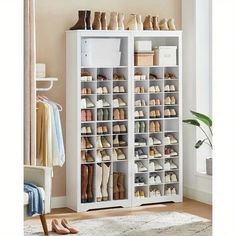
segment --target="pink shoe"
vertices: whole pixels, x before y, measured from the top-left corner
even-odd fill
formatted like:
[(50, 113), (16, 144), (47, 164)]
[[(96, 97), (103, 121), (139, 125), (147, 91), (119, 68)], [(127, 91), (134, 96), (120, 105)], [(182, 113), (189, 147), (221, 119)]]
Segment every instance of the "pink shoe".
[(71, 227), (66, 219), (62, 219), (61, 222), (61, 223), (65, 228), (69, 230), (71, 234), (76, 234), (80, 231), (79, 230), (73, 227)]
[(56, 232), (56, 233), (61, 235), (70, 234), (70, 231), (66, 228), (65, 228), (55, 219), (53, 219), (51, 223), (52, 225), (52, 232)]

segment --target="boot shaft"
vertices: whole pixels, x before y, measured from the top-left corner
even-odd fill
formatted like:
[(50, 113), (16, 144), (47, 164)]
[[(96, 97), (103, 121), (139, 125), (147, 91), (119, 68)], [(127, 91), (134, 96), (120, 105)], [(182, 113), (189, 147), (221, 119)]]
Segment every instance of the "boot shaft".
[(117, 182), (118, 188), (120, 192), (124, 192), (125, 188), (124, 187), (124, 174), (123, 173), (119, 173)]
[(87, 30), (91, 30), (91, 11), (87, 10), (86, 13), (86, 28)]
[(94, 20), (92, 26), (93, 30), (101, 30), (101, 13), (99, 12), (95, 12), (94, 15)]
[(106, 13), (104, 12), (102, 12), (101, 17), (101, 24), (102, 30), (107, 30), (107, 24)]
[(108, 26), (109, 30), (118, 30), (118, 13), (116, 12), (111, 12), (110, 17), (109, 28)]

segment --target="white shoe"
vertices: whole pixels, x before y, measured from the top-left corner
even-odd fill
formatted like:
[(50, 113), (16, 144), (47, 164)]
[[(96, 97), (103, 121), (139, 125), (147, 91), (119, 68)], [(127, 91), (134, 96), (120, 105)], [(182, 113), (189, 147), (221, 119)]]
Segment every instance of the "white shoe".
[(102, 157), (101, 152), (100, 150), (97, 150), (97, 157), (96, 155), (97, 162), (101, 162), (102, 161)]
[(172, 161), (170, 161), (170, 169), (178, 169), (178, 166)]
[(170, 117), (171, 115), (170, 109), (165, 109), (164, 112), (164, 117)]
[(138, 161), (136, 163), (138, 167), (138, 172), (146, 172), (147, 170), (147, 169), (143, 164), (142, 162)]
[(150, 190), (150, 197), (155, 197), (155, 190)]
[(119, 107), (126, 106), (126, 103), (120, 98), (118, 99), (119, 103)]
[(150, 185), (154, 185), (156, 182), (155, 183), (155, 178), (152, 174), (149, 178), (149, 183)]
[(170, 183), (171, 182), (170, 175), (171, 174), (166, 174), (165, 177), (165, 183)]
[(155, 178), (155, 183), (157, 184), (161, 184), (161, 182), (162, 184), (161, 179), (159, 175), (158, 174)]
[(155, 87), (155, 93), (159, 93), (160, 91), (160, 89), (158, 85), (156, 86)]
[(170, 145), (171, 144), (170, 137), (168, 137), (170, 136), (164, 137), (164, 141), (163, 139), (164, 145)]
[(97, 137), (97, 144), (96, 144), (98, 148), (103, 148), (102, 142), (101, 141), (101, 137)]
[(158, 139), (154, 137), (152, 138), (153, 140), (153, 144), (156, 145), (160, 145), (161, 143), (162, 142)]
[(171, 195), (176, 195), (176, 193), (177, 195), (176, 190), (174, 186), (171, 190)]
[(170, 135), (166, 136), (170, 138), (170, 144), (177, 144), (178, 142), (178, 140), (172, 135)]
[(154, 172), (155, 170), (155, 164), (152, 160), (149, 164), (149, 170), (150, 172)]
[(135, 111), (135, 118), (138, 119), (139, 117), (139, 111)]
[(102, 100), (103, 104), (103, 107), (109, 107), (111, 105), (104, 99)]
[(124, 86), (120, 86), (119, 91), (121, 93), (125, 93), (125, 89)]
[(103, 87), (102, 90), (103, 95), (104, 94), (108, 94), (108, 90), (107, 87)]
[(113, 99), (113, 107), (117, 107), (115, 108), (119, 107), (119, 100), (117, 99)]
[(155, 165), (155, 170), (162, 170), (163, 168), (159, 163), (157, 160), (155, 163), (154, 161)]
[(175, 86), (176, 85), (170, 85), (169, 89), (171, 93), (172, 92), (175, 92), (176, 91)]
[(164, 90), (166, 92), (170, 92), (170, 86), (169, 85), (165, 85)]
[(102, 100), (98, 100), (97, 103), (97, 108), (102, 108), (103, 106), (103, 100), (101, 99)]
[(152, 86), (150, 87), (149, 88), (149, 92), (151, 93), (155, 93), (155, 88), (156, 87)]
[(89, 125), (86, 129), (86, 133), (88, 134), (92, 134), (91, 126), (90, 128)]
[(82, 99), (81, 100), (81, 107), (82, 109), (87, 108), (86, 105), (86, 99), (84, 98)]
[(171, 105), (175, 105), (176, 104), (176, 100), (174, 96), (172, 96), (171, 99)]
[(169, 161), (166, 161), (164, 165), (164, 170), (169, 171), (167, 170), (171, 170), (170, 163)]
[(95, 170), (96, 176), (96, 193), (97, 201), (101, 201), (102, 199), (101, 187), (102, 183), (102, 166), (98, 165), (96, 165), (96, 172)]
[(149, 137), (149, 146), (153, 146), (154, 145), (153, 138), (151, 137)]
[(95, 106), (88, 97), (87, 99), (86, 97), (86, 106), (87, 108), (91, 108)]
[(116, 149), (113, 149), (112, 153), (113, 159), (113, 160), (117, 160), (117, 154)]
[(135, 75), (134, 78), (135, 80), (140, 81), (141, 79), (141, 75)]
[(87, 134), (87, 130), (86, 127), (82, 127), (81, 130), (81, 134)]
[(97, 88), (97, 94), (103, 94), (103, 89), (104, 88), (101, 87)]
[(161, 195), (161, 193), (159, 189), (156, 189), (155, 191), (155, 195), (156, 197), (160, 197)]
[(177, 177), (175, 173), (172, 173), (170, 177), (171, 182), (178, 182)]
[(135, 106), (137, 107), (141, 106), (141, 100), (137, 100), (136, 102), (135, 100)]
[(120, 86), (115, 86), (113, 89), (113, 93), (119, 93), (120, 92), (119, 87)]
[(166, 196), (170, 196), (171, 194), (171, 188), (169, 188), (165, 190), (165, 194)]

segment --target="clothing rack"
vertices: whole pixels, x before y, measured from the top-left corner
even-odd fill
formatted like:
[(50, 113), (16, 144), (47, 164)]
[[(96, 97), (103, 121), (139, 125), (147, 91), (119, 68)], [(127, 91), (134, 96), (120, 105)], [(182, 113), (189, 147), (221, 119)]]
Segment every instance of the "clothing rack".
[(46, 78), (36, 78), (36, 82), (50, 82), (49, 86), (45, 88), (40, 88), (36, 86), (36, 91), (48, 91), (52, 89), (53, 85), (54, 82), (59, 80), (57, 79), (59, 78), (52, 77), (48, 77)]

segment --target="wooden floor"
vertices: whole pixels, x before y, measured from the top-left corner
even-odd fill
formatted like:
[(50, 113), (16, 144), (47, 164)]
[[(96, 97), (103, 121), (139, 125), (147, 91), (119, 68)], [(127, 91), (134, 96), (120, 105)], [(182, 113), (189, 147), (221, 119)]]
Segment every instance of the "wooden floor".
[(131, 208), (117, 208), (98, 210), (89, 211), (87, 212), (77, 213), (67, 208), (53, 209), (51, 214), (47, 215), (47, 219), (49, 220), (53, 218), (66, 218), (69, 220), (76, 220), (89, 219), (103, 217), (119, 216), (132, 215), (152, 214), (154, 213), (170, 211), (183, 212), (189, 213), (195, 215), (206, 218), (210, 220), (212, 219), (212, 206), (192, 200), (185, 198), (183, 203), (170, 203), (160, 204), (148, 205), (139, 207)]

